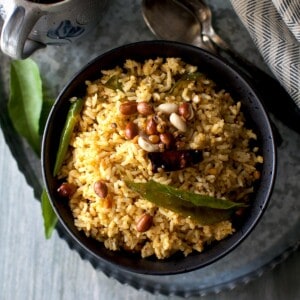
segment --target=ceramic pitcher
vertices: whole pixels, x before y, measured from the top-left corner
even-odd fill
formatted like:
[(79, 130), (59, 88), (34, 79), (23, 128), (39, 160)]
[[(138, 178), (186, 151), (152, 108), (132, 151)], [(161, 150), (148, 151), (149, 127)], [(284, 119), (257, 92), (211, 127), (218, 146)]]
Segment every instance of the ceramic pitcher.
[(28, 57), (35, 51), (48, 45), (61, 45), (71, 43), (88, 32), (97, 25), (100, 20), (106, 4), (107, 0), (26, 0), (0, 0), (0, 15), (4, 21), (1, 33), (1, 50), (6, 54), (15, 59), (23, 59)]

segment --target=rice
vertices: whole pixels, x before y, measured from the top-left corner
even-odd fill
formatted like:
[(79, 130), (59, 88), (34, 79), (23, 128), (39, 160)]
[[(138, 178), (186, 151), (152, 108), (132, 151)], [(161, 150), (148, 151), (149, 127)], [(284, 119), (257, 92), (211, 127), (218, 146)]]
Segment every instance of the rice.
[[(103, 243), (108, 249), (115, 250), (123, 249), (139, 253), (143, 257), (155, 256), (159, 259), (164, 259), (179, 251), (186, 255), (194, 251), (202, 252), (207, 244), (224, 239), (235, 232), (231, 219), (211, 225), (199, 224), (192, 219), (155, 205), (144, 199), (126, 186), (125, 181), (144, 182), (151, 180), (193, 192), (236, 201), (247, 201), (248, 197), (253, 191), (253, 184), (260, 176), (257, 165), (263, 163), (263, 159), (255, 142), (257, 134), (245, 126), (245, 120), (240, 102), (234, 101), (229, 93), (219, 87), (196, 67), (188, 64), (177, 58), (158, 58), (146, 60), (142, 63), (128, 59), (122, 67), (118, 66), (112, 70), (99, 70), (99, 79), (93, 82), (87, 81), (87, 92), (83, 109), (70, 143), (69, 151), (59, 175), (60, 179), (76, 186), (76, 192), (70, 197), (69, 205), (74, 217), (75, 226), (87, 235)], [(163, 121), (169, 117), (162, 113), (157, 113), (157, 107), (163, 103), (190, 104), (194, 115), (191, 120), (184, 120), (188, 130), (181, 132), (167, 124), (169, 130), (175, 138), (177, 149), (200, 149), (204, 157), (201, 162), (181, 170), (166, 172), (160, 169), (155, 173), (145, 150), (140, 146), (137, 136), (130, 139), (126, 138), (126, 125), (131, 121), (143, 131), (149, 118), (138, 113), (126, 116), (120, 113), (120, 105), (129, 102), (145, 102), (151, 104), (156, 113)], [(142, 232), (136, 229), (141, 216), (146, 214), (151, 216), (151, 225), (148, 230)], [(105, 182), (108, 192), (104, 198), (97, 196), (93, 184), (98, 181)], [(187, 74), (197, 75), (195, 80), (183, 76)]]

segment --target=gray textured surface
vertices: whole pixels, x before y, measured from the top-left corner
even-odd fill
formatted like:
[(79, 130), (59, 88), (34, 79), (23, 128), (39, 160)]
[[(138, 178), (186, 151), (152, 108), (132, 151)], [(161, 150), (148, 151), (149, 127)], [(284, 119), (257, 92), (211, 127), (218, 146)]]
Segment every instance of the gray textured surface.
[[(5, 112), (5, 95), (8, 90), (4, 88), (1, 99), (1, 123), (2, 131), (0, 137), (0, 208), (3, 213), (0, 219), (0, 299), (159, 299), (168, 299), (164, 296), (154, 295), (142, 291), (138, 291), (127, 285), (122, 285), (114, 279), (107, 278), (102, 272), (93, 268), (89, 262), (82, 260), (75, 251), (71, 251), (66, 243), (55, 232), (51, 240), (45, 241), (43, 234), (43, 227), (39, 202), (34, 199), (34, 191), (37, 196), (40, 190), (39, 162), (15, 136)], [(199, 290), (204, 286), (213, 286), (234, 279), (221, 294), (203, 297), (203, 299), (255, 299), (295, 299), (300, 297), (299, 280), (300, 255), (297, 251), (287, 261), (271, 271), (265, 272), (261, 277), (245, 286), (235, 279), (243, 275), (242, 283), (252, 279), (252, 271), (257, 278), (262, 274), (261, 267), (279, 255), (289, 246), (294, 245), (298, 238), (300, 229), (298, 213), (300, 204), (297, 200), (299, 193), (297, 181), (300, 172), (299, 155), (300, 137), (275, 120), (276, 125), (284, 138), (283, 144), (279, 148), (279, 158), (278, 177), (271, 203), (261, 223), (239, 249), (206, 270), (180, 277), (162, 278), (158, 282), (168, 285), (168, 282), (175, 287), (181, 284), (198, 286)], [(49, 94), (56, 96), (61, 87), (65, 84), (70, 76), (95, 56), (109, 49), (126, 43), (154, 38), (142, 20), (139, 1), (126, 1), (116, 0), (110, 2), (108, 9), (100, 24), (87, 39), (78, 43), (75, 48), (68, 46), (61, 48), (48, 48), (35, 54), (33, 58), (38, 62), (46, 86), (50, 87)], [(216, 25), (220, 33), (240, 51), (255, 63), (266, 69), (246, 31), (234, 15), (228, 1), (212, 1), (215, 12)], [(7, 83), (8, 59), (0, 55), (1, 63), (1, 83)], [(145, 279), (137, 277), (136, 281), (140, 282)], [(154, 278), (153, 285), (158, 281)], [(219, 291), (215, 286), (214, 291)]]

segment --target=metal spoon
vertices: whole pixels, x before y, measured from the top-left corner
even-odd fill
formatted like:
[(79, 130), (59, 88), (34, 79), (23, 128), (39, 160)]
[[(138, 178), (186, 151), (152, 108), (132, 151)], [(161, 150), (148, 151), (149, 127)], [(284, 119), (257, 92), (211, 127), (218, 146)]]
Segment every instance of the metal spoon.
[(202, 30), (201, 29), (201, 34), (209, 37), (213, 42), (216, 45), (220, 48), (224, 50), (231, 50), (231, 48), (228, 43), (219, 36), (214, 29), (213, 25), (212, 24), (212, 13), (210, 7), (202, 0), (172, 0), (175, 2), (179, 5), (183, 6), (184, 8), (188, 8), (192, 14), (196, 17), (196, 19), (200, 22)]
[(150, 30), (158, 37), (164, 39), (182, 42), (194, 45), (216, 54), (217, 51), (208, 37), (201, 38), (201, 25), (189, 10), (171, 0), (160, 0), (156, 1), (150, 0), (142, 0), (142, 13), (145, 21)]
[[(300, 110), (293, 100), (277, 80), (257, 67), (237, 53), (226, 44), (226, 47), (213, 38), (216, 34), (211, 25), (211, 12), (208, 6), (201, 0), (142, 0), (142, 12), (146, 23), (153, 33), (160, 38), (179, 41), (189, 43), (214, 53), (219, 54), (215, 46), (217, 45), (219, 50), (222, 49), (224, 53), (229, 54), (236, 62), (235, 66), (241, 71), (250, 82), (254, 83), (268, 110), (289, 127), (300, 133)], [(203, 11), (203, 5), (207, 7)]]
[(206, 4), (204, 0), (172, 0), (175, 2), (180, 6), (181, 6), (185, 9), (188, 9), (190, 13), (194, 15), (194, 16), (201, 25), (201, 32), (202, 38), (209, 38), (219, 51), (223, 51), (238, 63), (238, 66), (243, 68), (243, 71), (247, 73), (251, 76), (253, 71), (254, 73), (261, 70), (237, 52), (223, 39), (217, 34), (212, 24), (212, 13), (210, 7)]

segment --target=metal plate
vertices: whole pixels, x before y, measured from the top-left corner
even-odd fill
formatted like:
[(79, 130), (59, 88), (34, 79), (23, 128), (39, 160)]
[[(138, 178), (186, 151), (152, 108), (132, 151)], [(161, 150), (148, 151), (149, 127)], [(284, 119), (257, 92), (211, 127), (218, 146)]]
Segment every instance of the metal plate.
[[(260, 223), (242, 244), (231, 253), (217, 262), (200, 270), (180, 275), (164, 276), (158, 276), (140, 275), (112, 268), (111, 265), (100, 265), (91, 257), (86, 257), (78, 246), (74, 245), (64, 231), (62, 226), (58, 225), (57, 229), (61, 237), (84, 258), (89, 260), (94, 267), (123, 283), (128, 284), (138, 289), (144, 289), (151, 292), (173, 295), (189, 296), (194, 295), (202, 295), (212, 292), (217, 293), (224, 289), (231, 289), (260, 275), (267, 269), (271, 268), (284, 259), (298, 247), (300, 234), (299, 201), (300, 187), (298, 180), (300, 173), (300, 135), (287, 127), (284, 123), (272, 117), (274, 123), (283, 140), (278, 149), (278, 161), (277, 178), (269, 205)], [(44, 84), (48, 88), (47, 94), (55, 98), (60, 90), (70, 77), (96, 56), (112, 48), (131, 42), (155, 39), (143, 20), (140, 9), (140, 1), (126, 1), (116, 0), (109, 3), (107, 11), (99, 25), (85, 40), (80, 41), (75, 45), (68, 45), (61, 47), (50, 47), (37, 53), (32, 57), (39, 65)], [(1, 67), (0, 72), (0, 124), (8, 145), (28, 183), (34, 190), (35, 197), (39, 199), (42, 188), (40, 161), (23, 140), (19, 138), (12, 126), (7, 113), (7, 104), (9, 88), (9, 59), (0, 54)], [(215, 0), (210, 2), (213, 7), (217, 31), (237, 49), (254, 63), (262, 68), (267, 69), (246, 31), (243, 27), (227, 1)]]

